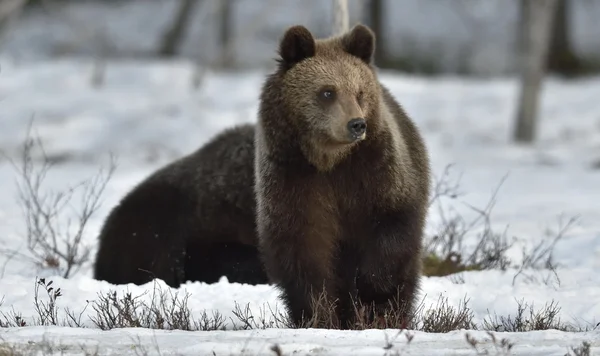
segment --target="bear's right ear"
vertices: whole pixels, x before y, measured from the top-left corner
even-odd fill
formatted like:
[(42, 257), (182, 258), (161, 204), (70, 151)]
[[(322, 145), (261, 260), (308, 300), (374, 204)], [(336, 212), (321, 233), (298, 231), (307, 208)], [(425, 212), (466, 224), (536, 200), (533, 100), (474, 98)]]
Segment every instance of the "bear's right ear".
[(349, 32), (342, 36), (342, 44), (346, 51), (350, 54), (357, 57), (367, 64), (372, 64), (375, 47), (375, 33), (368, 27), (361, 24), (356, 24)]
[(285, 33), (280, 43), (279, 52), (282, 64), (289, 68), (304, 59), (315, 55), (315, 39), (307, 28), (301, 25), (297, 25), (289, 28)]

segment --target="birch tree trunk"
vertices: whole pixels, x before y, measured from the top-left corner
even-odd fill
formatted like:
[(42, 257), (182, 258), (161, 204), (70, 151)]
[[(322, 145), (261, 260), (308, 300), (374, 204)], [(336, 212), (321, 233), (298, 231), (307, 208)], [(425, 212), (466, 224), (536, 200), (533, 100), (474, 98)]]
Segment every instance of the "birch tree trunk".
[(516, 120), (513, 138), (516, 142), (529, 143), (534, 140), (537, 126), (537, 114), (539, 103), (540, 90), (546, 70), (547, 56), (554, 16), (553, 16), (558, 0), (521, 0), (522, 9), (522, 51), (520, 55), (521, 83)]
[(333, 36), (340, 35), (349, 30), (349, 19), (348, 0), (333, 0), (332, 8), (333, 22)]

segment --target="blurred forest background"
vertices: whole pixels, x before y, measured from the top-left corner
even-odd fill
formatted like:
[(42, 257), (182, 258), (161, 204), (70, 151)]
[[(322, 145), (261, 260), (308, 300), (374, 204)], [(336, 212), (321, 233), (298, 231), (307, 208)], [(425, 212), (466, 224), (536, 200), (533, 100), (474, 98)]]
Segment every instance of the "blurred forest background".
[[(195, 69), (191, 82), (198, 89), (207, 70), (230, 71), (264, 68), (274, 65), (277, 42), (287, 26), (305, 24), (318, 38), (331, 35), (335, 15), (343, 12), (350, 26), (359, 22), (368, 24), (377, 34), (377, 49), (375, 63), (380, 69), (426, 76), (455, 76), (484, 78), (518, 76), (520, 84), (513, 136), (515, 142), (530, 143), (535, 141), (537, 115), (543, 79), (548, 73), (563, 78), (578, 78), (599, 73), (600, 66), (600, 1), (594, 0), (348, 0), (341, 1), (307, 0), (302, 1), (284, 0), (0, 0), (0, 55), (17, 62), (37, 59), (85, 57), (94, 59), (94, 68), (91, 81), (95, 87), (102, 84), (107, 63), (116, 60), (178, 60), (193, 61)], [(343, 4), (344, 11), (333, 4)]]
[[(330, 35), (332, 2), (320, 0), (18, 0), (0, 0), (0, 53), (20, 59), (32, 59), (77, 55), (101, 58), (149, 58), (174, 57), (194, 60), (204, 67), (226, 69), (255, 68), (271, 65), (276, 42), (287, 26), (300, 23), (305, 25), (318, 36)], [(518, 71), (518, 52), (521, 41), (525, 1), (487, 0), (349, 0), (350, 26), (359, 21), (370, 25), (378, 35), (377, 65), (381, 68), (428, 75), (449, 74), (487, 76), (511, 75)], [(548, 71), (570, 77), (596, 73), (600, 68), (600, 0), (558, 0), (553, 12), (554, 19), (547, 59)]]

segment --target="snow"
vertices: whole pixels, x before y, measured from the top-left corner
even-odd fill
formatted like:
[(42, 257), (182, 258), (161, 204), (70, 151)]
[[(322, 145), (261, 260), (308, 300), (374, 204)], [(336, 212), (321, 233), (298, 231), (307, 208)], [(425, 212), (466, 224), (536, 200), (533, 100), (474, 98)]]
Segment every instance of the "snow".
[[(434, 173), (439, 176), (449, 163), (453, 179), (460, 175), (460, 190), (465, 194), (449, 204), (469, 218), (475, 215), (465, 204), (483, 208), (505, 175), (492, 215), (492, 225), (501, 232), (508, 226), (508, 236), (516, 241), (508, 255), (518, 264), (523, 248), (549, 239), (544, 230), (560, 228), (560, 218), (580, 217), (555, 248), (558, 280), (550, 271), (526, 271), (513, 281), (517, 270), (469, 272), (456, 276), (424, 278), (421, 297), (426, 308), (434, 306), (442, 294), (455, 307), (466, 297), (478, 324), (491, 314), (513, 315), (520, 299), (538, 309), (554, 300), (561, 307), (560, 320), (591, 329), (600, 322), (600, 195), (600, 170), (592, 168), (600, 159), (600, 77), (568, 81), (551, 78), (546, 82), (541, 104), (539, 137), (532, 147), (518, 146), (509, 142), (518, 84), (513, 78), (486, 80), (455, 77), (426, 78), (383, 72), (381, 78), (422, 130), (429, 149)], [(29, 120), (34, 117), (34, 130), (44, 142), (46, 154), (57, 162), (50, 172), (46, 188), (63, 189), (93, 175), (106, 164), (111, 153), (117, 154), (118, 167), (104, 194), (102, 205), (85, 232), (84, 242), (90, 245), (94, 256), (97, 233), (108, 212), (127, 191), (158, 167), (199, 147), (214, 134), (237, 123), (254, 122), (259, 87), (266, 72), (261, 70), (223, 73), (208, 72), (199, 90), (193, 90), (190, 82), (195, 65), (187, 61), (109, 61), (104, 87), (90, 86), (91, 61), (68, 58), (27, 63), (15, 62), (5, 57), (0, 59), (0, 153), (17, 160)], [(158, 343), (161, 354), (206, 355), (237, 354), (245, 348), (249, 354), (268, 354), (269, 344), (280, 343), (285, 355), (294, 353), (384, 355), (385, 336), (394, 337), (396, 330), (341, 331), (269, 329), (265, 330), (196, 332), (125, 329), (101, 331), (90, 321), (95, 312), (88, 306), (82, 319), (86, 328), (34, 327), (0, 329), (0, 341), (24, 346), (47, 339), (68, 354), (80, 353), (80, 345), (101, 350), (101, 354), (133, 354), (137, 342), (153, 353), (153, 343)], [(27, 256), (24, 221), (17, 200), (14, 169), (6, 159), (0, 158), (0, 250), (17, 250), (18, 254), (12, 257), (0, 253), (0, 313), (20, 312), (29, 323), (36, 315), (33, 304), (35, 276), (48, 277), (64, 294), (56, 301), (63, 319), (64, 308), (78, 311), (110, 289), (140, 295), (153, 290), (155, 284), (115, 286), (91, 279), (91, 261), (74, 277), (65, 280), (54, 271), (38, 268)], [(179, 293), (190, 292), (188, 303), (197, 318), (203, 310), (221, 312), (227, 319), (229, 329), (237, 325), (232, 313), (236, 303), (259, 315), (269, 308), (283, 310), (274, 287), (231, 284), (224, 279), (217, 284), (188, 283), (179, 288)], [(600, 330), (581, 333), (566, 333), (553, 330), (521, 333), (495, 333), (499, 339), (505, 337), (514, 342), (513, 355), (564, 355), (569, 348), (589, 339), (595, 351), (600, 349)], [(464, 329), (444, 334), (413, 333), (415, 338), (402, 354), (457, 355), (475, 354), (466, 342)], [(434, 231), (442, 219), (437, 209), (432, 209), (428, 221), (428, 231)], [(407, 338), (400, 336), (393, 347), (403, 348)], [(471, 332), (478, 339), (490, 338), (484, 332)]]
[[(4, 337), (25, 344), (31, 341), (40, 342), (43, 335), (52, 340), (57, 340), (63, 355), (81, 354), (82, 347), (88, 350), (102, 349), (102, 355), (143, 354), (141, 347), (151, 355), (276, 355), (268, 350), (275, 344), (279, 345), (283, 355), (363, 355), (367, 356), (408, 355), (477, 355), (474, 351), (466, 347), (465, 332), (456, 331), (445, 334), (429, 334), (421, 332), (411, 332), (413, 339), (408, 345), (406, 337), (395, 330), (376, 330), (354, 331), (325, 330), (318, 332), (308, 329), (288, 332), (276, 329), (257, 331), (238, 331), (234, 333), (219, 331), (196, 333), (180, 331), (168, 331), (117, 329), (105, 332), (100, 339), (96, 331), (88, 329), (66, 329), (55, 327), (33, 327), (25, 329), (13, 329), (4, 333)], [(503, 336), (510, 340), (518, 337), (522, 342), (513, 346), (511, 355), (527, 355), (536, 356), (565, 355), (573, 342), (579, 344), (589, 338), (600, 337), (600, 333), (570, 334), (554, 330), (523, 334), (507, 333)], [(481, 351), (495, 352), (489, 336), (484, 332), (469, 332), (475, 338), (485, 343), (477, 347)], [(392, 347), (385, 348), (389, 340)]]

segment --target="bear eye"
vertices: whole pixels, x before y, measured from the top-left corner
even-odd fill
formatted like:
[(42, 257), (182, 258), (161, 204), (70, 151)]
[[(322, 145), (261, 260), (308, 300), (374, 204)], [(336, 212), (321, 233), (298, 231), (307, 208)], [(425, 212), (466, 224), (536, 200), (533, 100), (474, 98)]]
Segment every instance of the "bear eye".
[(336, 94), (334, 89), (332, 88), (324, 88), (319, 91), (319, 97), (324, 100), (326, 101), (330, 101), (334, 99)]
[(363, 98), (363, 92), (361, 89), (357, 95), (357, 100), (360, 106), (361, 104), (362, 106)]

